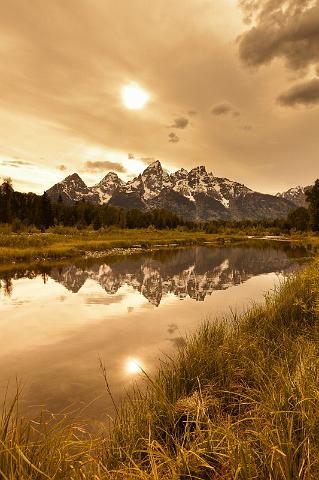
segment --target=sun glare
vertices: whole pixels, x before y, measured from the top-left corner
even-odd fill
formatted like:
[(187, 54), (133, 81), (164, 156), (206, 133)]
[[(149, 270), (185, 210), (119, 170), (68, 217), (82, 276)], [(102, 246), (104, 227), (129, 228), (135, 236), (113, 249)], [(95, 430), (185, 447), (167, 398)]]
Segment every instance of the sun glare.
[(122, 87), (122, 100), (125, 107), (129, 109), (142, 109), (149, 100), (151, 96), (143, 89), (135, 84), (130, 84)]
[(127, 361), (126, 367), (126, 371), (130, 374), (135, 374), (141, 372), (142, 370), (141, 364), (135, 359), (131, 359)]

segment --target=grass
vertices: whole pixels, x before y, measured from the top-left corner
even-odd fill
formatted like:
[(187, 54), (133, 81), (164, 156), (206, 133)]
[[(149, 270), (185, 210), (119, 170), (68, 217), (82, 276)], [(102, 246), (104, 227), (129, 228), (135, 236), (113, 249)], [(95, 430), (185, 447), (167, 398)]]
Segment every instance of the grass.
[[(200, 244), (204, 242), (217, 242), (222, 240), (222, 236), (213, 234), (206, 234), (202, 232), (187, 232), (175, 230), (156, 230), (140, 229), (128, 230), (113, 229), (109, 231), (79, 231), (75, 229), (61, 229), (60, 233), (56, 233), (57, 229), (47, 233), (42, 233), (29, 234), (25, 233), (17, 234), (10, 233), (0, 234), (0, 263), (28, 261), (48, 259), (56, 259), (67, 258), (85, 255), (86, 252), (99, 252), (106, 251), (116, 248), (127, 248), (138, 245), (144, 248), (150, 248), (156, 246), (166, 246), (172, 244), (183, 246), (182, 245)], [(236, 235), (228, 236), (229, 240), (234, 239), (242, 239), (243, 235)]]
[(319, 476), (319, 259), (305, 270), (291, 277), (274, 294), (266, 296), (265, 305), (256, 305), (242, 316), (204, 323), (200, 329), (173, 358), (164, 358), (156, 375), (152, 379), (144, 371), (145, 388), (130, 393), (116, 415), (109, 434), (88, 434), (81, 413), (78, 420), (44, 414), (35, 421), (20, 420), (16, 402), (3, 416), (0, 429), (0, 478), (7, 480), (19, 479), (170, 480), (203, 479), (272, 480), (317, 480)]

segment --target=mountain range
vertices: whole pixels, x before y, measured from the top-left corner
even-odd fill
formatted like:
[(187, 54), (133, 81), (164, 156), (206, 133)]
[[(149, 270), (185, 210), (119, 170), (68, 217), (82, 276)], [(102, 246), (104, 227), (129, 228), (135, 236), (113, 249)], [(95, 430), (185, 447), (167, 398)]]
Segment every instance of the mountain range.
[(77, 173), (67, 176), (64, 180), (50, 188), (46, 193), (53, 201), (57, 201), (60, 196), (64, 202), (72, 203), (82, 200), (95, 204), (106, 204), (126, 209), (135, 208), (143, 210), (151, 210), (157, 208), (165, 208), (189, 220), (199, 220), (234, 219), (238, 220), (247, 219), (278, 218), (286, 216), (291, 209), (305, 204), (305, 189), (298, 187), (276, 195), (270, 195), (254, 191), (242, 184), (225, 178), (217, 177), (207, 172), (205, 166), (198, 166), (189, 171), (181, 169), (169, 175), (163, 168), (159, 160), (152, 163), (140, 174), (133, 179), (126, 182), (120, 179), (116, 173), (110, 172), (96, 185), (88, 187)]

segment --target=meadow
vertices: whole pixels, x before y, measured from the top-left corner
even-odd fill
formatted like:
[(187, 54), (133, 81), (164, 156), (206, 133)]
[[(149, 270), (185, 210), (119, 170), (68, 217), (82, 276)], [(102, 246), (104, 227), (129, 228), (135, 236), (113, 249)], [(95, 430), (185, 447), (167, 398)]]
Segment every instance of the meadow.
[[(102, 432), (92, 432), (84, 420), (85, 412), (69, 416), (65, 413), (53, 414), (45, 411), (37, 419), (29, 420), (20, 417), (18, 396), (13, 402), (7, 398), (0, 426), (0, 477), (6, 479), (96, 479), (176, 480), (197, 479), (274, 479), (279, 480), (318, 479), (319, 473), (319, 261), (315, 260), (303, 271), (290, 276), (276, 291), (266, 296), (264, 304), (254, 306), (242, 316), (206, 321), (173, 358), (164, 357), (156, 375), (150, 378), (147, 372), (141, 371), (144, 387), (130, 392), (122, 405), (116, 407), (116, 415)], [(105, 387), (111, 397), (105, 367), (101, 364), (101, 372), (105, 378)]]
[(154, 247), (181, 246), (200, 244), (207, 242), (223, 242), (225, 237), (229, 240), (243, 239), (245, 234), (241, 232), (229, 235), (210, 234), (200, 231), (167, 230), (145, 229), (119, 229), (113, 228), (95, 231), (87, 229), (81, 230), (70, 227), (54, 227), (43, 233), (38, 232), (28, 233), (13, 233), (9, 231), (0, 231), (0, 263), (7, 263), (69, 258), (79, 256), (84, 256), (89, 252), (103, 252), (107, 255), (113, 249), (127, 249), (132, 247), (146, 249)]

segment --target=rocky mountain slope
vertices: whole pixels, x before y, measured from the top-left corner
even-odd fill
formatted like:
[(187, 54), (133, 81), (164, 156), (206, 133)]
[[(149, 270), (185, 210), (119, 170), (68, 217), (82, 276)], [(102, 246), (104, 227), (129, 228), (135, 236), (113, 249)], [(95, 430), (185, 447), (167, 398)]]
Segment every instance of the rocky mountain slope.
[(298, 207), (307, 207), (305, 192), (309, 187), (304, 187), (298, 186), (290, 189), (282, 193), (277, 193), (277, 197), (283, 198), (290, 201), (296, 205)]
[(151, 164), (140, 174), (132, 180), (125, 183), (113, 172), (109, 172), (96, 186), (88, 187), (76, 173), (67, 177), (61, 182), (55, 185), (46, 192), (51, 199), (55, 201), (61, 196), (63, 201), (72, 203), (83, 199), (88, 202), (99, 204), (107, 204), (124, 208), (138, 208), (144, 210), (149, 210), (157, 208), (165, 208), (191, 220), (240, 219), (254, 219), (283, 217), (296, 205), (291, 199), (282, 195), (273, 196), (253, 191), (244, 185), (224, 178), (215, 177), (212, 173), (207, 173), (205, 166), (198, 166), (189, 171), (181, 169), (171, 174), (164, 171), (160, 162), (156, 161)]

